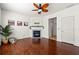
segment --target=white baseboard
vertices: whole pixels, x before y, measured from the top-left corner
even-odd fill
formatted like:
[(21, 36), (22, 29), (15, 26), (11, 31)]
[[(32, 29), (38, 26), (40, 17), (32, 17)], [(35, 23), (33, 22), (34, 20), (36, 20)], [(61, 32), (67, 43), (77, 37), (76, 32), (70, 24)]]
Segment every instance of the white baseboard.
[(79, 48), (79, 44), (75, 43), (74, 42), (74, 46), (78, 46)]

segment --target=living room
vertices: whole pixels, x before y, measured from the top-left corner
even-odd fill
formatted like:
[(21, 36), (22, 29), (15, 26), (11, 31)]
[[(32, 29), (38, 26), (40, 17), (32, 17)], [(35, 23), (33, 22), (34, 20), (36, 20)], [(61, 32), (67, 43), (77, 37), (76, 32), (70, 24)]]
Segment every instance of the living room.
[[(77, 3), (46, 3), (47, 7), (48, 6), (46, 10), (48, 10), (48, 13), (47, 11), (43, 12), (41, 11), (40, 15), (39, 12), (40, 11), (33, 11), (36, 7), (35, 8), (34, 3), (23, 3), (24, 4), (20, 3), (0, 3), (0, 26), (1, 24), (4, 28), (6, 25), (10, 25), (12, 29), (12, 35), (11, 33), (10, 38), (15, 40), (14, 44), (12, 40), (12, 47), (11, 49), (8, 45), (6, 46), (5, 44), (1, 44), (1, 50), (2, 51), (4, 52), (0, 52), (0, 54), (14, 54), (12, 55), (21, 54), (28, 54), (26, 55), (31, 54), (35, 54), (33, 55), (41, 54), (45, 55), (52, 54), (60, 54), (58, 55), (63, 54), (61, 55), (66, 54), (79, 54), (78, 52), (79, 52), (78, 48), (77, 48), (79, 45), (78, 39), (79, 37), (79, 29), (78, 25), (79, 21), (78, 18), (79, 20), (79, 12), (78, 14), (79, 8), (79, 4)], [(51, 24), (54, 22), (52, 21), (48, 21), (51, 20), (56, 20), (54, 24), (52, 25), (54, 25), (56, 26), (52, 26), (54, 27), (52, 28)], [(39, 3), (35, 3), (35, 4), (39, 6), (41, 4)], [(3, 38), (3, 37), (1, 34), (1, 42)], [(64, 48), (64, 46), (67, 52), (65, 52), (63, 48)], [(35, 44), (31, 43), (33, 42), (31, 41), (34, 40)], [(3, 50), (2, 45), (6, 49)], [(71, 50), (71, 48), (73, 49), (75, 48), (75, 51)], [(45, 3), (41, 3), (42, 6)], [(26, 41), (28, 40), (31, 40), (30, 42)], [(28, 46), (30, 48), (24, 48)], [(42, 46), (41, 48), (37, 48), (40, 46)], [(61, 50), (60, 47), (61, 47), (63, 46), (63, 47)], [(40, 38), (40, 42), (38, 42), (39, 40)], [(12, 52), (14, 51), (16, 50), (16, 52)], [(14, 47), (15, 45), (16, 49)], [(73, 46), (76, 46), (76, 49), (75, 47)], [(62, 51), (62, 52), (59, 51), (63, 50)], [(19, 41), (18, 43), (16, 42)], [(21, 46), (16, 46), (19, 45)], [(22, 46), (21, 48), (19, 47)], [(10, 50), (13, 49), (15, 50)], [(17, 50), (20, 49), (22, 50)], [(52, 31), (53, 30), (53, 33)], [(50, 43), (51, 42), (53, 43)], [(30, 45), (32, 46), (29, 46)], [(68, 46), (65, 46), (66, 45)], [(48, 49), (49, 48), (51, 49)], [(53, 49), (55, 50), (52, 50)]]

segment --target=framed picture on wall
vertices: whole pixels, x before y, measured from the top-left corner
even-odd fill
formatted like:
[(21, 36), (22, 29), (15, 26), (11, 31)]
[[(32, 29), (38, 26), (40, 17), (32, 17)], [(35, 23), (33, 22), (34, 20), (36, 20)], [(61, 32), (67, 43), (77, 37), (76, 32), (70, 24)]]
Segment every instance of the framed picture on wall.
[(8, 20), (8, 25), (14, 26), (15, 25), (15, 21), (13, 20)]
[(24, 26), (28, 26), (28, 22), (24, 22)]
[(22, 21), (17, 21), (17, 26), (22, 26)]

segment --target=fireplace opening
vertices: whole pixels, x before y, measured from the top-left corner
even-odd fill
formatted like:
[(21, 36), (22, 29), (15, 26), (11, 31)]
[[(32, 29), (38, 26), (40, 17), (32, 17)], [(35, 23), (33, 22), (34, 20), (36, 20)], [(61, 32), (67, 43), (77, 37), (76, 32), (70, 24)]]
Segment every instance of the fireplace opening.
[(33, 37), (40, 37), (40, 30), (34, 30), (33, 33)]
[(33, 38), (32, 42), (35, 43), (40, 43), (40, 37), (41, 35), (40, 30), (33, 30)]

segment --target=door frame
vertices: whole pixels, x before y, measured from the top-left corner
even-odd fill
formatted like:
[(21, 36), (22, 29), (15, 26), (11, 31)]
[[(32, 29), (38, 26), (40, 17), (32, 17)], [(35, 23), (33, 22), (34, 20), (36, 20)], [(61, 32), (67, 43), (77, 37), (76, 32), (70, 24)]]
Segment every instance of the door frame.
[(57, 17), (52, 17), (48, 19), (48, 37), (50, 40), (50, 31), (49, 33), (50, 28), (50, 24), (49, 24), (51, 19), (56, 18), (56, 41), (57, 39)]

